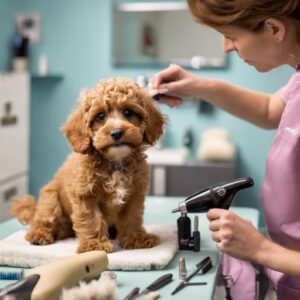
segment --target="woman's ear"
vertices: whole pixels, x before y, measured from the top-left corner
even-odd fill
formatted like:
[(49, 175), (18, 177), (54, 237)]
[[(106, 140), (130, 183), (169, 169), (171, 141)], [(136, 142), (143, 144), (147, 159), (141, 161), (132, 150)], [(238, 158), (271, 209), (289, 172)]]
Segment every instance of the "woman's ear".
[[(91, 140), (90, 138), (91, 134), (91, 130), (88, 125), (86, 118), (86, 114), (88, 110), (88, 104), (87, 99), (83, 98), (81, 104), (79, 108), (69, 116), (66, 122), (61, 129), (64, 134), (75, 152), (81, 153), (83, 154), (87, 153), (91, 146)], [(83, 97), (83, 92), (80, 97)]]
[(265, 25), (267, 29), (268, 29), (270, 33), (276, 41), (281, 42), (283, 41), (286, 33), (286, 27), (284, 23), (280, 20), (275, 18), (267, 18), (269, 19), (265, 20)]
[(158, 140), (163, 133), (163, 125), (168, 122), (167, 121), (167, 117), (162, 114), (156, 107), (152, 98), (146, 96), (145, 101), (145, 109), (147, 113), (146, 118), (146, 127), (144, 135), (144, 140), (146, 144), (152, 145)]

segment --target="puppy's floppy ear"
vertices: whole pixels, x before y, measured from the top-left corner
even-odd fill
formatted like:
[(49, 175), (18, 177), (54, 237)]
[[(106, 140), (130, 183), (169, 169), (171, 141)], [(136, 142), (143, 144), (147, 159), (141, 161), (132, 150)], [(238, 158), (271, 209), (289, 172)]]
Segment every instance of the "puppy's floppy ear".
[(84, 154), (87, 153), (91, 145), (90, 135), (91, 131), (88, 125), (86, 118), (87, 111), (89, 110), (90, 106), (86, 92), (81, 92), (80, 99), (81, 103), (79, 108), (72, 113), (68, 118), (66, 122), (61, 129), (61, 130), (65, 135), (73, 149), (76, 152)]
[(146, 127), (144, 135), (144, 140), (146, 144), (152, 145), (158, 140), (163, 133), (163, 125), (167, 122), (167, 118), (161, 113), (155, 105), (154, 101), (153, 99), (149, 97), (145, 97), (145, 109), (147, 113), (146, 118)]

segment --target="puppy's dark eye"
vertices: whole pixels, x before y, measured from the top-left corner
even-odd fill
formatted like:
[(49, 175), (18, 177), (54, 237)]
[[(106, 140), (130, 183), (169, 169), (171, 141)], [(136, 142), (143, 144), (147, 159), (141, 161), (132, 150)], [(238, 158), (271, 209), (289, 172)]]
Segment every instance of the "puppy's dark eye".
[(128, 109), (126, 109), (126, 111), (125, 109), (123, 113), (125, 117), (131, 117), (134, 113), (132, 110)]
[(105, 120), (105, 113), (103, 112), (101, 112), (96, 115), (96, 119), (97, 121), (101, 121)]

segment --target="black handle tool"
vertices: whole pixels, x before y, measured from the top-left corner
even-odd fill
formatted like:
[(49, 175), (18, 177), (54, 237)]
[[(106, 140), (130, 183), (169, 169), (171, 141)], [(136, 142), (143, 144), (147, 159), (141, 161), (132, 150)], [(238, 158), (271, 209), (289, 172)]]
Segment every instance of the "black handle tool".
[[(128, 298), (128, 294), (124, 300), (130, 300), (137, 299), (143, 295), (145, 295), (153, 291), (155, 291), (161, 288), (170, 282), (171, 282), (173, 275), (174, 274), (169, 273), (162, 276), (157, 279), (143, 290), (143, 291), (137, 294), (135, 294), (130, 298)], [(132, 292), (134, 291), (133, 289)]]
[(253, 182), (252, 178), (248, 177), (242, 177), (234, 180), (213, 185), (195, 194), (190, 196), (184, 201), (179, 204), (178, 208), (172, 210), (173, 213), (177, 212), (181, 212), (181, 214), (205, 212), (212, 208), (218, 208), (229, 209), (229, 208), (236, 193), (243, 189), (253, 186)]
[(139, 292), (140, 289), (137, 287), (133, 288), (123, 299), (124, 300), (130, 300), (134, 298)]

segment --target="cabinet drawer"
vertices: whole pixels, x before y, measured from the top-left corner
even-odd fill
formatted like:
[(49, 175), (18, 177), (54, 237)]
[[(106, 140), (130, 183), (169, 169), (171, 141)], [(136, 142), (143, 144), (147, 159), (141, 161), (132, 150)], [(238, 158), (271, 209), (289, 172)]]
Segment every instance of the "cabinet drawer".
[(20, 197), (26, 195), (28, 191), (28, 180), (27, 176), (22, 176), (22, 177), (0, 184), (0, 222), (10, 218), (11, 217), (9, 212), (10, 210), (10, 205), (9, 201), (13, 196)]
[(0, 152), (0, 180), (20, 174), (28, 171), (29, 141), (29, 78), (27, 74), (7, 74), (5, 75), (0, 75), (0, 139), (1, 143)]
[(152, 165), (151, 168), (152, 172), (151, 181), (150, 195), (167, 196), (181, 196), (186, 197), (219, 182), (231, 180), (235, 178), (235, 164), (229, 163), (211, 163), (209, 164), (174, 165)]

